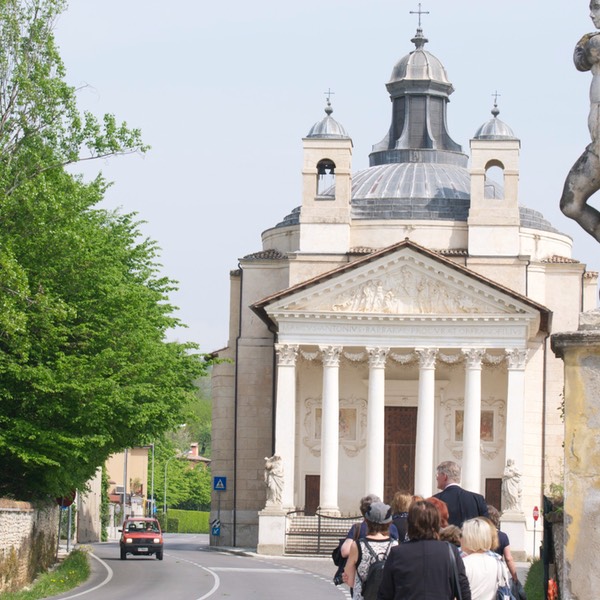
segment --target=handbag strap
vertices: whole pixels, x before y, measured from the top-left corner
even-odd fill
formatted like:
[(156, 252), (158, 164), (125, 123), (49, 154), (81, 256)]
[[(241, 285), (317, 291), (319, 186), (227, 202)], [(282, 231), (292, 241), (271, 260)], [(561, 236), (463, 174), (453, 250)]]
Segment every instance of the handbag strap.
[(454, 589), (453, 592), (457, 600), (462, 600), (462, 596), (460, 587), (459, 582), (458, 572), (455, 555), (452, 546), (449, 542), (446, 541), (450, 557), (450, 561), (452, 566), (453, 576), (453, 584)]

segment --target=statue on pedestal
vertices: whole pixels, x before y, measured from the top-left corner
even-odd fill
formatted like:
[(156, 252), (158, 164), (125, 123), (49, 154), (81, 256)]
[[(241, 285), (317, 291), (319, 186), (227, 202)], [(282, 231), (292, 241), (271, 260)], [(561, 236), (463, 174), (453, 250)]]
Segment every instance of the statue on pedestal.
[(282, 499), (282, 493), (284, 482), (284, 475), (282, 458), (276, 454), (271, 457), (265, 457), (265, 466), (264, 477), (266, 488), (266, 507), (281, 507)]
[[(590, 91), (590, 110), (588, 118), (588, 127), (592, 141), (586, 148), (581, 156), (572, 167), (566, 179), (560, 203), (560, 208), (565, 215), (573, 219), (588, 233), (600, 242), (600, 211), (587, 204), (588, 199), (600, 188), (600, 31), (585, 34), (577, 44), (574, 53), (574, 61), (576, 68), (580, 71), (592, 71), (592, 81)], [(600, 0), (590, 0), (590, 16), (596, 28), (600, 30)]]
[(522, 512), (521, 499), (522, 494), (521, 481), (521, 473), (514, 463), (514, 459), (508, 459), (506, 465), (503, 476), (501, 489), (502, 501), (502, 508), (503, 512)]

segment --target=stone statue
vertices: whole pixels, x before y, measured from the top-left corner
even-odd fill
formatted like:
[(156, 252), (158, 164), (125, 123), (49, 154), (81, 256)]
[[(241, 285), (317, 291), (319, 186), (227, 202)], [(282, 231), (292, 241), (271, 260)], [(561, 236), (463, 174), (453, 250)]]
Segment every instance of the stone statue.
[(502, 507), (503, 511), (516, 512), (522, 512), (521, 501), (522, 492), (521, 485), (521, 473), (514, 463), (514, 459), (508, 459), (506, 465), (503, 476), (501, 489), (502, 501)]
[[(573, 219), (588, 233), (600, 242), (600, 211), (587, 204), (588, 199), (600, 188), (600, 31), (585, 34), (577, 44), (574, 53), (574, 61), (576, 68), (580, 71), (592, 71), (592, 81), (590, 91), (590, 110), (588, 118), (588, 127), (592, 141), (586, 148), (581, 156), (572, 167), (566, 179), (560, 203), (561, 210), (568, 217)], [(590, 16), (596, 28), (600, 30), (600, 0), (590, 0)]]
[(265, 465), (264, 478), (266, 486), (266, 507), (275, 506), (280, 507), (282, 500), (282, 493), (284, 482), (284, 475), (282, 459), (279, 455), (276, 454), (271, 457), (265, 457)]

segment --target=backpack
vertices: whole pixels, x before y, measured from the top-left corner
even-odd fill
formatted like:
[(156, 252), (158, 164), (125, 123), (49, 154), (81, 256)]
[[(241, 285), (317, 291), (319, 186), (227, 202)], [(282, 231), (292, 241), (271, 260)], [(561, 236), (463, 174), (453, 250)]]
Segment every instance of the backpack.
[(369, 566), (366, 577), (363, 581), (361, 578), (362, 588), (362, 595), (365, 600), (376, 600), (381, 582), (383, 577), (383, 571), (386, 559), (391, 547), (391, 542), (389, 545), (382, 559), (379, 558), (366, 539), (362, 539), (364, 545), (375, 560)]

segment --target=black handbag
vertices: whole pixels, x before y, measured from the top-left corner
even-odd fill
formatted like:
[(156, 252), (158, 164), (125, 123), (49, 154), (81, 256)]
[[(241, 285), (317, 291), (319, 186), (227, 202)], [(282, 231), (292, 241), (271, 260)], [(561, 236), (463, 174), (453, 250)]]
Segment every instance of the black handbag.
[(448, 546), (448, 550), (450, 555), (450, 561), (452, 566), (453, 576), (453, 594), (457, 600), (462, 600), (462, 596), (459, 581), (458, 571), (456, 561), (455, 555), (451, 544), (447, 542)]

